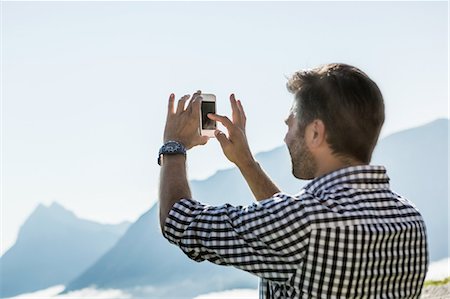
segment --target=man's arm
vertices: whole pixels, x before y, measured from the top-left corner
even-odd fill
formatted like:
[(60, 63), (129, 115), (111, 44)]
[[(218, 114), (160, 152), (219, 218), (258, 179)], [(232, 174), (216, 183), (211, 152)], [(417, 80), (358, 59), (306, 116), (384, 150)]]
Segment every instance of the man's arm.
[(263, 200), (271, 197), (275, 194), (280, 192), (280, 190), (268, 176), (261, 167), (257, 161), (253, 160), (248, 163), (237, 165), (241, 173), (246, 181), (252, 192), (254, 196), (257, 201)]
[(310, 232), (308, 213), (302, 201), (279, 192), (273, 197), (265, 201), (247, 206), (234, 206), (227, 204), (220, 206), (209, 206), (191, 199), (181, 199), (170, 212), (170, 217), (167, 218), (164, 237), (171, 243), (179, 247), (188, 257), (197, 262), (201, 262), (206, 260), (218, 265), (232, 266), (277, 283), (285, 283), (296, 273), (306, 254)]
[(182, 155), (167, 155), (162, 158), (162, 164), (160, 174), (160, 186), (159, 190), (160, 208), (160, 222), (161, 230), (164, 231), (164, 225), (167, 217), (174, 204), (183, 198), (191, 199), (191, 193), (187, 179), (186, 168), (186, 158)]
[[(178, 102), (176, 109), (175, 108), (174, 100), (175, 96), (172, 93), (169, 98), (168, 111), (164, 134), (164, 143), (170, 140), (181, 142), (188, 150), (197, 145), (207, 144), (208, 138), (199, 134), (198, 127), (200, 116), (201, 92), (197, 91), (192, 97), (187, 106), (186, 105), (189, 95), (183, 96)], [(183, 155), (177, 154), (175, 155), (164, 155), (162, 158), (162, 163), (160, 175), (160, 188), (159, 192), (160, 208), (160, 225), (163, 233), (166, 219), (173, 205), (183, 198), (191, 198), (191, 193), (187, 179), (186, 168), (186, 159)]]
[(215, 135), (221, 146), (226, 157), (238, 167), (254, 195), (257, 201), (269, 198), (280, 191), (279, 189), (263, 170), (253, 156), (250, 150), (245, 133), (246, 116), (244, 110), (240, 101), (235, 99), (234, 93), (230, 97), (230, 101), (232, 109), (233, 122), (225, 116), (221, 116), (216, 114), (209, 114), (208, 117), (223, 124), (228, 129), (228, 138), (221, 130), (216, 130)]

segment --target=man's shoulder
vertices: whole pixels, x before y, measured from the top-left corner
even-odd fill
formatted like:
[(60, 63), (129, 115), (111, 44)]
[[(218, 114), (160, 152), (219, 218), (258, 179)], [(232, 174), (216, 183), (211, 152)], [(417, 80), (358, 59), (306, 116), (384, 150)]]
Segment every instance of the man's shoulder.
[(302, 189), (298, 194), (290, 195), (283, 193), (276, 195), (281, 200), (291, 200), (301, 205), (304, 214), (313, 223), (329, 226), (341, 226), (382, 223), (392, 223), (418, 221), (423, 221), (423, 217), (413, 202), (389, 189), (368, 190), (349, 189), (329, 190), (329, 192), (319, 193), (313, 193), (306, 189)]
[(289, 194), (284, 192), (280, 192), (275, 194), (271, 197), (270, 198), (259, 201), (258, 204), (265, 205), (272, 205), (278, 203), (286, 202), (295, 203), (300, 205), (305, 204), (309, 201), (314, 201), (315, 199), (313, 195), (309, 193), (305, 192), (304, 188), (301, 191), (295, 194)]
[(290, 194), (282, 192), (276, 193), (272, 197), (258, 202), (256, 205), (263, 209), (266, 209), (274, 211), (295, 212), (296, 215), (300, 217), (305, 221), (311, 217), (311, 219), (314, 219), (314, 215), (318, 213), (324, 213), (323, 209), (326, 208), (320, 200), (312, 194), (307, 192), (303, 188), (299, 193), (295, 194)]

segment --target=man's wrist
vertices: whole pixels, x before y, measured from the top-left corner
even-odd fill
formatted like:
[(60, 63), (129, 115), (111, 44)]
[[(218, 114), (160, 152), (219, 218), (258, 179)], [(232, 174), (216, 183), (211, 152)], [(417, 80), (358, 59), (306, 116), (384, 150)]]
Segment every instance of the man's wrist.
[(169, 138), (164, 138), (163, 141), (164, 144), (170, 141), (175, 141), (180, 143), (184, 145), (186, 144), (181, 140), (183, 139), (177, 138), (173, 138), (167, 137)]
[(168, 140), (170, 141), (165, 142), (161, 148), (160, 148), (157, 161), (159, 165), (162, 165), (162, 157), (165, 156), (169, 156), (173, 155), (177, 156), (180, 155), (184, 157), (186, 156), (186, 147), (181, 143), (177, 141), (173, 140)]
[(258, 162), (252, 157), (252, 158), (246, 160), (238, 163), (236, 164), (237, 166), (240, 170), (243, 173), (247, 172), (252, 171), (259, 166)]
[(169, 155), (165, 154), (167, 155), (161, 155), (161, 166), (163, 166), (169, 164), (176, 164), (180, 163), (184, 164), (186, 161), (186, 156), (181, 154)]

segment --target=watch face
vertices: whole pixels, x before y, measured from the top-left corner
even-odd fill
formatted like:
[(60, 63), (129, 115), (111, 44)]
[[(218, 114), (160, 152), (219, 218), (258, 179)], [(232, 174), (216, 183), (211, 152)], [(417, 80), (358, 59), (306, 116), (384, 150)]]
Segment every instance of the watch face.
[(163, 146), (162, 151), (163, 154), (185, 154), (185, 151), (182, 146), (175, 142), (169, 142)]

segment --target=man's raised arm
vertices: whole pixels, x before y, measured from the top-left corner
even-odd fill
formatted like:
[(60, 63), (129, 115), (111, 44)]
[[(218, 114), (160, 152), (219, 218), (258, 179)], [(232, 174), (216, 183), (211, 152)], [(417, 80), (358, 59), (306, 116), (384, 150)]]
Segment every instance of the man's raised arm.
[[(245, 127), (246, 117), (241, 103), (232, 94), (230, 98), (233, 122), (226, 117), (209, 113), (208, 118), (221, 122), (228, 129), (228, 138), (223, 132), (216, 130), (215, 134), (227, 158), (239, 168), (256, 199), (261, 200), (269, 198), (280, 191), (254, 159), (248, 145), (245, 133)], [(172, 141), (174, 145), (186, 150), (198, 145), (206, 144), (208, 137), (200, 136), (198, 129), (200, 115), (201, 91), (196, 91), (187, 105), (188, 95), (181, 97), (175, 110), (174, 97), (173, 93), (169, 99), (167, 119), (164, 134), (164, 144)], [(166, 154), (160, 156), (162, 162), (161, 166), (159, 195), (160, 203), (160, 223), (162, 232), (167, 218), (174, 204), (183, 198), (192, 199), (186, 172), (186, 157), (182, 154)]]
[[(189, 97), (188, 95), (183, 96), (179, 101), (175, 112), (174, 101), (175, 96), (172, 93), (169, 98), (168, 111), (164, 135), (164, 143), (166, 144), (170, 141), (174, 141), (175, 146), (177, 143), (186, 148), (183, 150), (189, 149), (197, 145), (206, 144), (208, 137), (200, 136), (198, 132), (198, 124), (200, 116), (200, 104), (201, 102), (200, 91), (196, 91), (185, 109), (185, 104)], [(164, 233), (164, 225), (167, 217), (174, 204), (183, 198), (187, 198), (191, 199), (191, 193), (187, 179), (186, 168), (186, 157), (182, 154), (168, 154), (159, 156), (161, 164), (159, 196), (160, 204), (160, 227)]]
[(279, 189), (263, 170), (253, 156), (250, 150), (245, 133), (246, 118), (245, 113), (240, 100), (236, 100), (233, 93), (230, 97), (230, 101), (232, 109), (232, 122), (228, 117), (215, 114), (209, 114), (208, 117), (223, 124), (228, 129), (228, 138), (221, 130), (216, 130), (215, 135), (221, 146), (226, 157), (238, 167), (255, 197), (257, 201), (269, 198), (280, 191)]

